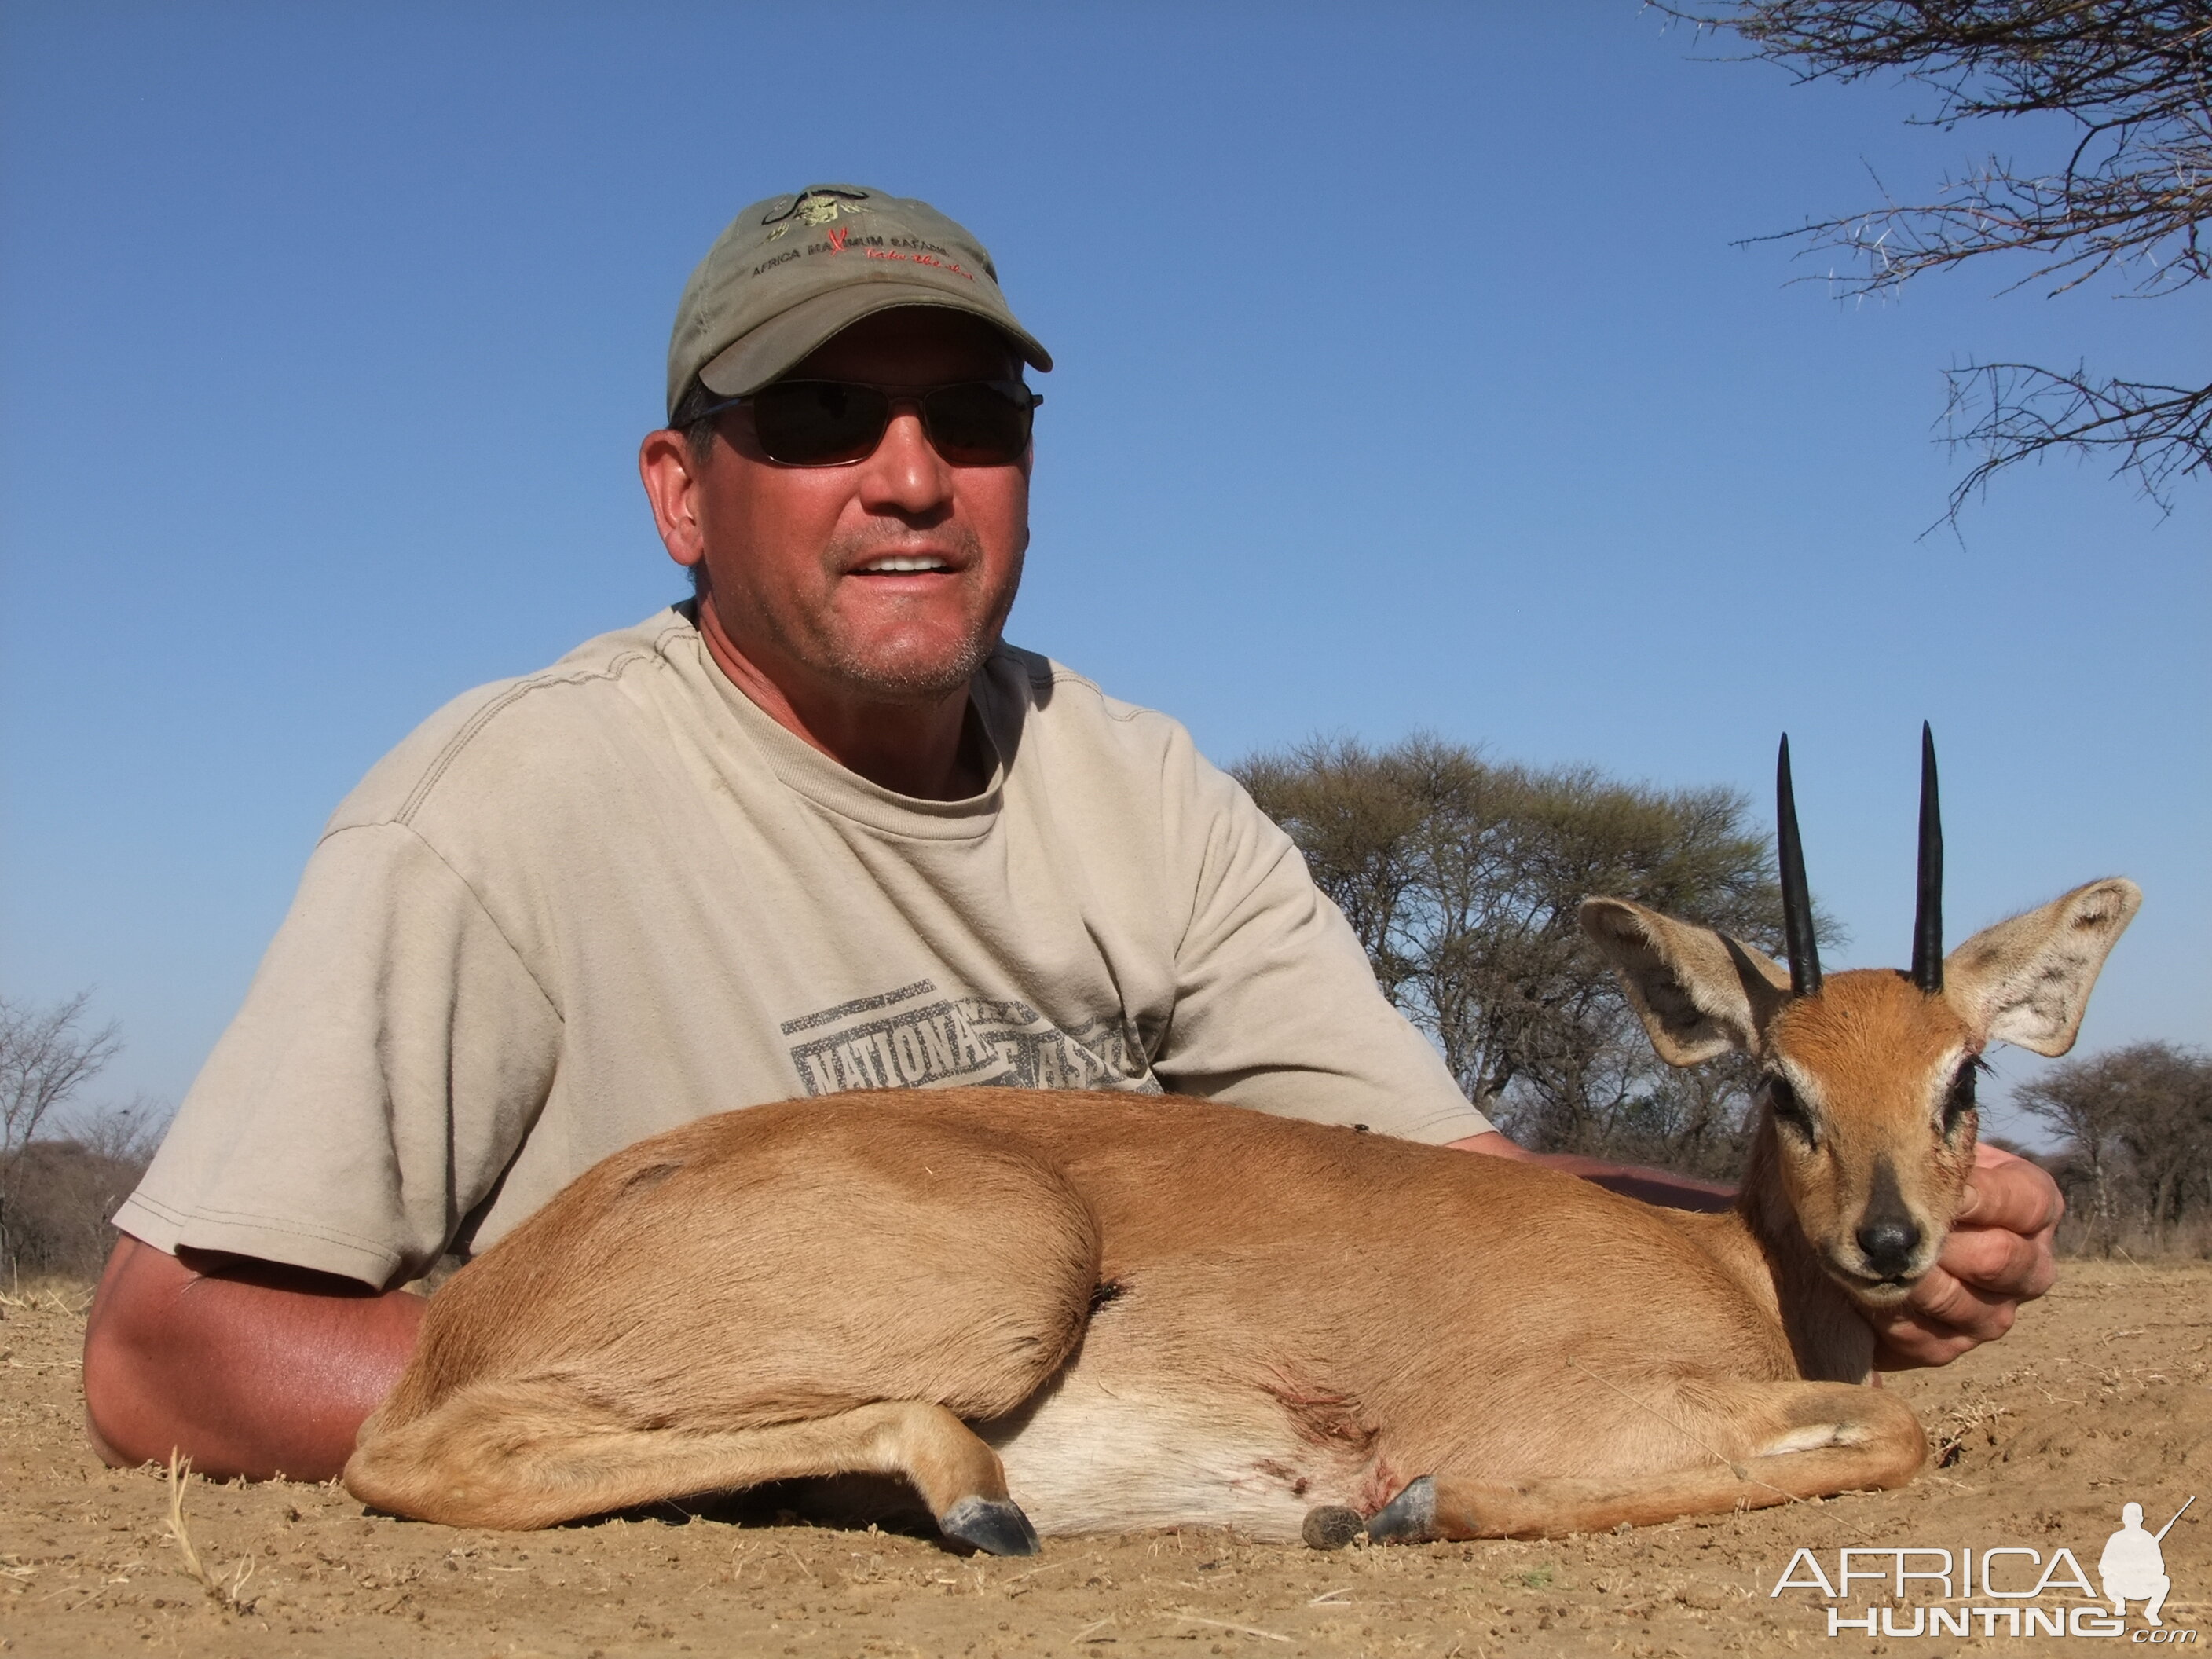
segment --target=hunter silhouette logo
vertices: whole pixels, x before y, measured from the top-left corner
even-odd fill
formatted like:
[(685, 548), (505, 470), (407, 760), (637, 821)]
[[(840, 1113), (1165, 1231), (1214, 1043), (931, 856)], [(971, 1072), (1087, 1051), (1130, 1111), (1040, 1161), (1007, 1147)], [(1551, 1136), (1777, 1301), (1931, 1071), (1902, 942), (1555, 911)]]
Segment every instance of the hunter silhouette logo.
[(2111, 1601), (2116, 1616), (2124, 1616), (2126, 1601), (2140, 1598), (2147, 1602), (2142, 1614), (2149, 1626), (2162, 1626), (2160, 1613), (2172, 1585), (2165, 1570), (2160, 1545), (2166, 1534), (2196, 1499), (2193, 1494), (2155, 1535), (2142, 1528), (2142, 1506), (2130, 1501), (2123, 1507), (2122, 1528), (2111, 1535), (2100, 1559), (2099, 1573), (2105, 1595)]
[[(2143, 1506), (2127, 1502), (2095, 1565), (2101, 1593), (2071, 1549), (2008, 1545), (1986, 1547), (1845, 1547), (1836, 1552), (1832, 1575), (1813, 1549), (1798, 1547), (1769, 1593), (1771, 1599), (1791, 1589), (1810, 1590), (1845, 1606), (1821, 1608), (1830, 1638), (1854, 1631), (1869, 1637), (2062, 1635), (2129, 1638), (2136, 1644), (2195, 1644), (2197, 1630), (2167, 1627), (2160, 1617), (2172, 1588), (2161, 1547), (2166, 1536), (2197, 1500), (2192, 1494), (2154, 1534), (2142, 1526)], [(2129, 1632), (2126, 1607), (2140, 1601), (2142, 1625)], [(1848, 1605), (1861, 1595), (1870, 1599), (1862, 1610)]]

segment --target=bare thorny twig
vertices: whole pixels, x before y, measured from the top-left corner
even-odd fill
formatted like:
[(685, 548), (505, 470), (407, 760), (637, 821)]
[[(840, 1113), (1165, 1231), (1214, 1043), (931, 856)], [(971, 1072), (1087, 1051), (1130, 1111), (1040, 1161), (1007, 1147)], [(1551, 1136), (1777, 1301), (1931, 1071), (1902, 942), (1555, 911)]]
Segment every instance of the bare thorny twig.
[[(1796, 240), (1809, 253), (1841, 249), (1861, 262), (1858, 275), (1826, 274), (1846, 295), (1888, 295), (1917, 275), (2002, 252), (2027, 256), (2033, 264), (2011, 288), (2053, 280), (2055, 295), (2106, 272), (2130, 272), (2136, 296), (2165, 296), (2212, 276), (2212, 7), (2204, 0), (1727, 0), (1678, 5), (1656, 0), (1656, 9), (1706, 30), (1731, 32), (1802, 82), (1857, 80), (1888, 71), (1934, 90), (1938, 106), (1923, 123), (1949, 130), (1969, 119), (2061, 115), (2075, 125), (2075, 141), (2059, 167), (2025, 172), (1996, 155), (1949, 178), (1922, 202), (1883, 198), (1881, 206), (1751, 240)], [(1951, 524), (1997, 471), (2057, 449), (2106, 458), (2163, 509), (2181, 478), (2212, 475), (2212, 385), (2194, 387), (2005, 362), (1971, 362), (1948, 370), (1945, 441), (1980, 457), (1952, 490), (1943, 522)]]

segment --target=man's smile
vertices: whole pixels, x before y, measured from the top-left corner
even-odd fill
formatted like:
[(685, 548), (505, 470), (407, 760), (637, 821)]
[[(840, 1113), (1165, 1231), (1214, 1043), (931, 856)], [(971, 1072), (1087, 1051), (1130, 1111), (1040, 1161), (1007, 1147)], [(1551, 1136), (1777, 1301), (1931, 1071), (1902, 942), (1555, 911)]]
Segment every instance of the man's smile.
[(949, 573), (954, 568), (950, 561), (936, 554), (884, 556), (859, 566), (852, 574), (866, 575)]

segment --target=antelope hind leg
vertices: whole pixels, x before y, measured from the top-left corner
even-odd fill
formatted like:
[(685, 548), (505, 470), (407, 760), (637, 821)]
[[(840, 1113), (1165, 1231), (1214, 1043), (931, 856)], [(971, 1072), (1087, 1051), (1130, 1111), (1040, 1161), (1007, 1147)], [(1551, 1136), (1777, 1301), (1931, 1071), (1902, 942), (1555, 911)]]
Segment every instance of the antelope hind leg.
[(373, 1419), (343, 1474), (347, 1488), (367, 1504), (392, 1512), (450, 1525), (510, 1529), (536, 1528), (657, 1500), (740, 1489), (775, 1480), (858, 1473), (902, 1477), (915, 1486), (945, 1535), (992, 1554), (1036, 1554), (1037, 1536), (1008, 1492), (999, 1457), (946, 1407), (921, 1401), (877, 1402), (819, 1418), (757, 1427), (698, 1431), (635, 1427), (617, 1419), (573, 1383), (543, 1381), (465, 1385), (427, 1414), (383, 1432)]
[[(1697, 1404), (1679, 1399), (1668, 1415), (1702, 1431), (1699, 1437), (1715, 1449), (1700, 1465), (1624, 1477), (1487, 1480), (1442, 1474), (1414, 1481), (1368, 1522), (1364, 1530), (1377, 1542), (1553, 1536), (1664, 1522), (1681, 1516), (1764, 1507), (1850, 1491), (1892, 1488), (1909, 1483), (1925, 1459), (1925, 1438), (1911, 1412), (1891, 1395), (1848, 1383), (1747, 1383), (1716, 1391), (1708, 1385)], [(1307, 1522), (1309, 1542), (1349, 1542), (1344, 1516), (1320, 1510)]]

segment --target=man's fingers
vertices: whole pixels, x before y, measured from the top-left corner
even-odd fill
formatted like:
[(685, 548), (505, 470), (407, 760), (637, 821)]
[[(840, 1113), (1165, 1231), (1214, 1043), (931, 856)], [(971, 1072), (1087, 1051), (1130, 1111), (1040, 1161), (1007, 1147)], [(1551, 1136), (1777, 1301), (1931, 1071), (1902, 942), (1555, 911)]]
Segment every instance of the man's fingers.
[(2026, 1236), (2053, 1229), (2064, 1212), (2063, 1199), (2051, 1176), (2034, 1164), (1984, 1144), (1977, 1146), (1975, 1164), (1954, 1225), (2001, 1229)]
[(2016, 1298), (1978, 1289), (1937, 1267), (1923, 1278), (1903, 1308), (1881, 1311), (1871, 1316), (1882, 1348), (1879, 1362), (1888, 1367), (1944, 1364), (1980, 1343), (1998, 1339), (2010, 1328), (2016, 1313)]
[(1904, 1317), (1877, 1329), (1876, 1368), (1887, 1371), (1946, 1365), (1978, 1345), (1974, 1338), (1938, 1330)]
[(1939, 1267), (1929, 1271), (1913, 1288), (1906, 1304), (1906, 1318), (1980, 1340), (1995, 1340), (2010, 1328), (2016, 1313), (2017, 1297), (1979, 1288)]
[(2030, 1237), (1994, 1228), (1972, 1227), (1953, 1231), (1945, 1241), (1937, 1267), (1915, 1290), (1912, 1304), (1921, 1306), (1921, 1292), (1939, 1275), (1968, 1284), (1993, 1297), (2027, 1301), (2045, 1295), (2055, 1280), (2057, 1270), (2048, 1231)]

